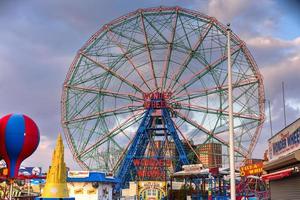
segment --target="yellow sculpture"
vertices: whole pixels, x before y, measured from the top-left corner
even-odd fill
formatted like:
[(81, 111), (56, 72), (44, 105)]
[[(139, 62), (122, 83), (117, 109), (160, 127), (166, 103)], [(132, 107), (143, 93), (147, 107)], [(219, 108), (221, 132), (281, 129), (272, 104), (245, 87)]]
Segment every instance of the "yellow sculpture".
[(62, 140), (61, 135), (59, 134), (54, 152), (53, 151), (52, 164), (49, 169), (46, 179), (46, 183), (42, 193), (42, 197), (40, 198), (69, 198), (69, 194), (67, 186), (66, 177), (67, 176), (66, 165), (64, 161), (64, 148)]

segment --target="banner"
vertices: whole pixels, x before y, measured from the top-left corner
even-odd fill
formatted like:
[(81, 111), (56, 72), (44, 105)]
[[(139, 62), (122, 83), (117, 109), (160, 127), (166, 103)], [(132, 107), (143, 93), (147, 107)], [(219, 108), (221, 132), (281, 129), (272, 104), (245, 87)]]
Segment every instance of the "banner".
[(270, 139), (269, 140), (269, 160), (275, 160), (290, 153), (291, 153), (300, 148), (300, 120), (297, 120), (297, 121), (290, 125), (274, 136)]

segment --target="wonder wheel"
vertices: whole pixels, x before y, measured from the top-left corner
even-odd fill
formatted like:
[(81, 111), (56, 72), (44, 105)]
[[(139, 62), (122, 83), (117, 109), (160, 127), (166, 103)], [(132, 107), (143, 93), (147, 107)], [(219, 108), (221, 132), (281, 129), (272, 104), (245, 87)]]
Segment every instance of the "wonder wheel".
[[(140, 9), (123, 16), (105, 25), (91, 37), (78, 52), (70, 68), (64, 83), (62, 99), (62, 122), (69, 147), (78, 163), (85, 169), (112, 172), (122, 171), (124, 166), (131, 166), (132, 157), (151, 156), (150, 144), (158, 149), (165, 145), (167, 139), (169, 147), (164, 149), (166, 157), (171, 148), (175, 149), (174, 155), (179, 155), (182, 164), (191, 163), (201, 163), (205, 166), (228, 166), (228, 121), (227, 44), (226, 27), (213, 18), (197, 12), (177, 7), (157, 7), (159, 8)], [(262, 78), (255, 62), (244, 43), (233, 33), (231, 39), (231, 54), (233, 74), (234, 129), (235, 153), (236, 161), (241, 161), (250, 156), (258, 139), (264, 118), (264, 95)], [(144, 139), (139, 134), (146, 130), (152, 133)], [(154, 143), (148, 141), (149, 137), (153, 139)], [(164, 139), (156, 139), (165, 135)], [(148, 114), (151, 118), (147, 119)]]

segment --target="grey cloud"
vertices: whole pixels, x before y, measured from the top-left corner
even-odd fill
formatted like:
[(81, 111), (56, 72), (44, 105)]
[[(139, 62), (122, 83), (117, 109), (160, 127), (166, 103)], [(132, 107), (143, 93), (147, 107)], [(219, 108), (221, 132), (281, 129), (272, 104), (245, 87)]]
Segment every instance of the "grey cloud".
[(243, 0), (229, 0), (225, 1), (221, 0), (210, 0), (208, 4), (208, 14), (215, 17), (220, 21), (224, 23), (228, 23), (230, 22), (238, 16), (239, 16), (248, 9), (250, 5), (251, 7), (253, 3), (251, 1)]
[[(271, 99), (272, 103), (272, 113), (274, 134), (283, 128), (283, 108), (281, 86), (281, 82), (285, 81), (285, 93), (287, 101), (290, 99), (299, 99), (299, 87), (297, 87), (300, 75), (300, 64), (297, 59), (299, 56), (299, 42), (295, 40), (287, 40), (279, 38), (280, 32), (284, 33), (285, 29), (295, 30), (284, 24), (282, 19), (288, 15), (291, 11), (286, 7), (282, 7), (282, 2), (275, 0), (249, 1), (240, 1), (232, 0), (228, 1), (216, 0), (211, 0), (209, 4), (208, 12), (212, 15), (216, 16), (223, 23), (231, 22), (233, 31), (243, 40), (245, 41), (256, 61), (264, 78), (265, 91), (267, 99)], [(257, 157), (262, 157), (262, 153), (265, 149), (267, 144), (267, 140), (270, 136), (270, 128), (268, 120), (264, 125), (259, 141), (253, 154)], [(295, 109), (295, 106), (286, 106), (288, 124), (297, 119), (300, 115), (299, 110)], [(295, 33), (290, 34), (295, 35)]]

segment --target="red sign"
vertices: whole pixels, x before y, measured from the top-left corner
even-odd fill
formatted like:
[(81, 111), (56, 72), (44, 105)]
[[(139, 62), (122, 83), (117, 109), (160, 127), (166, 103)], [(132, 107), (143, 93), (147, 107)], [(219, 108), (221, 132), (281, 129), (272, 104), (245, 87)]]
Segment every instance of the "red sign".
[(147, 108), (167, 108), (168, 106), (167, 100), (171, 97), (171, 93), (169, 92), (153, 92), (149, 93), (146, 93), (143, 95), (144, 99), (144, 107)]
[(137, 169), (137, 175), (140, 179), (149, 178), (157, 180), (165, 179), (166, 173), (166, 168), (171, 166), (171, 160), (157, 159), (150, 159), (147, 158), (143, 159), (134, 159), (133, 162), (134, 165)]
[(133, 162), (134, 166), (138, 167), (142, 166), (147, 167), (170, 167), (171, 165), (171, 160), (157, 159), (134, 159)]
[(146, 169), (138, 170), (137, 172), (137, 176), (141, 178), (150, 178), (161, 179), (165, 179), (165, 171), (158, 168), (154, 168), (156, 169), (150, 169), (152, 170)]
[(144, 100), (152, 100), (165, 99), (169, 99), (171, 96), (171, 92), (153, 92), (149, 93), (146, 93), (142, 96), (144, 96)]

